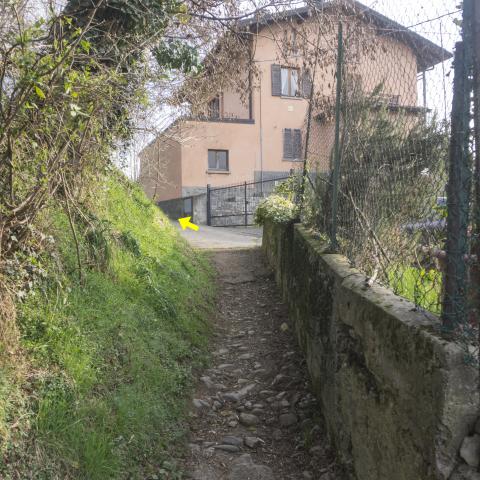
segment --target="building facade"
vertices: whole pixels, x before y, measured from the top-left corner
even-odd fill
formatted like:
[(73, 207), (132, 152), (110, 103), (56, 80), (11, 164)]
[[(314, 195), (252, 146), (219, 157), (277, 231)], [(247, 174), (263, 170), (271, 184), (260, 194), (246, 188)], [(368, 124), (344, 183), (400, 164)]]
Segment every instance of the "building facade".
[[(276, 178), (301, 167), (305, 157), (318, 170), (328, 170), (334, 135), (334, 123), (328, 111), (335, 102), (335, 69), (338, 41), (338, 23), (342, 21), (345, 39), (344, 50), (346, 79), (367, 95), (378, 89), (378, 97), (390, 107), (393, 115), (406, 112), (413, 117), (421, 117), (425, 109), (419, 106), (418, 79), (424, 71), (451, 57), (449, 53), (426, 39), (357, 2), (351, 2), (351, 8), (340, 11), (323, 6), (321, 12), (307, 8), (295, 9), (276, 16), (244, 22), (244, 27), (249, 34), (255, 73), (251, 78), (249, 95), (242, 95), (232, 90), (215, 91), (202, 112), (195, 112), (193, 119), (180, 120), (159, 136), (140, 153), (140, 180), (150, 198), (159, 201), (204, 193), (207, 185), (218, 186)], [(315, 102), (308, 152), (305, 152), (306, 120), (311, 97)]]

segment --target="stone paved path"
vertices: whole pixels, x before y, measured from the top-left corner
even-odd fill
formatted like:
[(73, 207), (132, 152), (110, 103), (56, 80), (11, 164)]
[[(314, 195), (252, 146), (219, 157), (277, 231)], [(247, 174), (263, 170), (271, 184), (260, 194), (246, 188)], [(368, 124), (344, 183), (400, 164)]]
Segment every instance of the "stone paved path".
[(337, 465), (326, 440), (317, 402), (310, 392), (303, 359), (296, 346), (291, 324), (272, 277), (264, 265), (261, 253), (258, 249), (218, 252), (213, 254), (213, 260), (218, 273), (219, 295), (212, 369), (202, 372), (192, 405), (189, 451), (184, 468), (194, 480), (292, 480), (296, 479), (341, 480), (345, 478)]

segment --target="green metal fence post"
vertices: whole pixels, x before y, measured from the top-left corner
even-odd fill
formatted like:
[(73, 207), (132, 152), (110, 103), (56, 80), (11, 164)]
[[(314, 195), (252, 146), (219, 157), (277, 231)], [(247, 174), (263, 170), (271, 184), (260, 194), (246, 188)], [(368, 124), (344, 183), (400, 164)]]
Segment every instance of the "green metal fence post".
[(338, 251), (337, 226), (338, 200), (340, 173), (340, 126), (341, 104), (342, 87), (343, 49), (343, 25), (340, 21), (338, 28), (338, 41), (337, 64), (336, 78), (337, 82), (336, 89), (335, 127), (334, 160), (334, 167), (332, 179), (333, 186), (332, 193), (331, 218), (330, 245), (331, 251)]
[(247, 183), (245, 180), (244, 185), (244, 212), (245, 218), (244, 220), (245, 226), (248, 226), (248, 209), (247, 190)]
[(304, 206), (304, 202), (306, 179), (308, 175), (307, 166), (310, 143), (312, 117), (313, 113), (313, 104), (315, 96), (315, 86), (318, 63), (318, 59), (320, 51), (320, 43), (321, 37), (319, 28), (317, 35), (317, 39), (315, 49), (315, 55), (313, 69), (313, 74), (311, 78), (311, 87), (309, 97), (309, 102), (307, 116), (307, 120), (305, 144), (303, 167), (301, 184), (300, 189), (300, 210), (302, 210)]
[(210, 226), (211, 226), (212, 222), (211, 215), (211, 188), (210, 184), (207, 184), (207, 225)]
[(447, 189), (447, 201), (448, 213), (447, 218), (446, 263), (445, 282), (442, 317), (444, 330), (453, 331), (458, 325), (467, 323), (468, 307), (468, 271), (467, 258), (469, 254), (469, 240), (468, 235), (472, 181), (472, 171), (470, 145), (471, 136), (470, 123), (472, 82), (470, 80), (473, 64), (472, 36), (470, 26), (470, 22), (473, 12), (473, 0), (464, 0), (464, 11), (463, 41), (456, 44), (454, 64), (454, 91), (452, 107), (452, 127), (449, 160), (449, 179)]
[(474, 139), (475, 143), (474, 160), (474, 189), (473, 212), (474, 212), (472, 238), (472, 254), (476, 261), (472, 265), (470, 272), (470, 281), (471, 309), (473, 317), (477, 322), (480, 322), (480, 6), (479, 2), (475, 2), (473, 6), (474, 10), (472, 18), (473, 26), (473, 45), (474, 59), (473, 77), (474, 125)]

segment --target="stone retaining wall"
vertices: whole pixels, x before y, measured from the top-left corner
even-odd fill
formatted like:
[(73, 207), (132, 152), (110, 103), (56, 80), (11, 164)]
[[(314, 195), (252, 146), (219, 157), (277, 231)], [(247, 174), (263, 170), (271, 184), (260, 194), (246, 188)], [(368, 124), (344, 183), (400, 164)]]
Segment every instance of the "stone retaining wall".
[(436, 317), (415, 311), (414, 305), (380, 286), (366, 287), (365, 276), (350, 267), (344, 256), (323, 253), (325, 244), (313, 238), (302, 226), (267, 224), (264, 228), (263, 249), (289, 306), (291, 316), (295, 323), (298, 340), (306, 358), (314, 389), (321, 403), (329, 434), (343, 462), (349, 464), (358, 480), (429, 480), (450, 478), (457, 461), (457, 453), (463, 439), (472, 428), (478, 413), (478, 371), (465, 364), (461, 346), (444, 340), (437, 334), (439, 323)]

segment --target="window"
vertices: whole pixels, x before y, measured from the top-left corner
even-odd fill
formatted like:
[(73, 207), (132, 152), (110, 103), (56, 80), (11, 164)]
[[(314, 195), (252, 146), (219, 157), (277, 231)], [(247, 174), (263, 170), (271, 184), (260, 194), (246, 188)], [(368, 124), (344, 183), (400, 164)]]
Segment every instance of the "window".
[(278, 65), (272, 65), (272, 96), (285, 96), (294, 97), (300, 95), (299, 88), (299, 69), (287, 67), (282, 67)]
[(298, 89), (298, 70), (295, 68), (282, 68), (282, 95), (285, 97), (295, 97), (299, 94)]
[(220, 118), (220, 97), (218, 96), (214, 98), (208, 103), (208, 112), (209, 118), (216, 119)]
[(290, 29), (285, 29), (283, 33), (283, 47), (285, 51), (288, 55), (292, 55), (294, 56), (298, 55), (297, 34), (297, 30), (293, 27)]
[(284, 129), (283, 136), (283, 157), (285, 160), (289, 160), (293, 161), (297, 160), (301, 160), (302, 156), (302, 133), (300, 129)]
[(358, 39), (353, 38), (349, 43), (344, 53), (344, 60), (347, 64), (354, 65), (359, 65), (361, 61), (362, 54), (362, 50), (361, 45)]
[(228, 158), (228, 150), (208, 150), (208, 171), (229, 171)]
[(389, 106), (399, 106), (400, 104), (400, 95), (390, 95), (389, 98)]
[(297, 31), (294, 29), (292, 32), (292, 42), (291, 49), (292, 55), (297, 55), (299, 54), (297, 42)]
[(352, 94), (356, 94), (363, 97), (364, 91), (363, 78), (361, 74), (357, 73), (354, 71), (349, 71), (344, 80), (346, 91), (352, 92)]
[(298, 87), (298, 70), (291, 68), (281, 68), (281, 84), (282, 96), (298, 96), (299, 92)]
[(379, 105), (390, 107), (398, 107), (400, 104), (400, 95), (382, 94), (380, 94), (376, 96), (377, 101)]
[(302, 74), (301, 85), (302, 94), (304, 98), (310, 98), (310, 97), (312, 93), (313, 86), (312, 79), (308, 70), (303, 70)]

